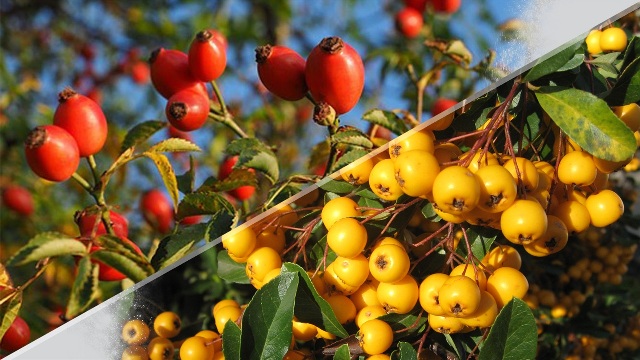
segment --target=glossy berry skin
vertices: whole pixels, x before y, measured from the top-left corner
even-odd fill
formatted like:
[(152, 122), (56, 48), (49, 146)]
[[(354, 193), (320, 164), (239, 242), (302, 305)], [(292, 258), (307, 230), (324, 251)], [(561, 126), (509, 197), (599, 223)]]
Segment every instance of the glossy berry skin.
[(9, 185), (2, 190), (2, 201), (3, 205), (20, 215), (29, 216), (33, 214), (34, 210), (34, 203), (33, 198), (30, 192), (25, 188), (21, 186), (17, 185)]
[[(242, 201), (249, 199), (255, 192), (255, 187), (248, 185), (243, 185), (227, 192), (236, 199)], [(233, 170), (234, 167), (237, 162), (238, 158), (237, 156), (232, 156), (226, 158), (221, 165), (219, 169), (218, 178), (219, 180), (223, 180), (229, 176)], [(251, 168), (250, 171), (254, 171)]]
[(196, 34), (190, 45), (188, 53), (188, 59), (189, 69), (192, 75), (200, 81), (207, 82), (214, 81), (224, 72), (226, 65), (226, 45), (220, 42), (214, 34), (212, 30), (204, 30)]
[(199, 91), (195, 91), (192, 89), (184, 89), (173, 94), (168, 100), (165, 109), (166, 116), (170, 124), (177, 129), (186, 132), (192, 131), (200, 128), (207, 120), (209, 112), (209, 97)]
[(197, 79), (190, 73), (188, 56), (186, 53), (176, 50), (160, 48), (154, 51), (149, 59), (151, 80), (154, 87), (164, 98), (169, 99), (172, 95), (181, 90), (188, 88), (193, 88), (207, 95), (207, 90), (205, 84)]
[(2, 349), (9, 352), (13, 352), (21, 348), (30, 342), (31, 334), (29, 326), (20, 316), (16, 316), (16, 317), (5, 333), (0, 341), (0, 349)]
[[(95, 227), (95, 236), (103, 235), (107, 233), (106, 229), (101, 219), (101, 214), (98, 212), (85, 210), (84, 210), (75, 214), (75, 220), (79, 228), (81, 237), (91, 237)], [(116, 236), (123, 238), (128, 238), (128, 228), (129, 222), (124, 216), (114, 211), (110, 210), (109, 215), (110, 222)]]
[(306, 62), (304, 58), (296, 52), (288, 47), (276, 45), (265, 45), (255, 49), (258, 75), (263, 85), (272, 93), (285, 100), (294, 101), (302, 99), (305, 95), (307, 91), (307, 87), (305, 77), (305, 68)]
[(406, 7), (412, 8), (420, 12), (421, 13), (425, 11), (427, 3), (431, 0), (404, 0), (404, 3)]
[(431, 110), (431, 115), (434, 116), (456, 105), (457, 101), (452, 99), (444, 98), (437, 98), (432, 105)]
[(362, 59), (355, 49), (338, 37), (327, 37), (322, 40), (310, 53), (306, 60), (305, 77), (307, 85), (314, 99), (319, 102), (327, 102), (339, 115), (348, 112), (356, 105), (364, 88), (364, 65)]
[(169, 199), (165, 196), (163, 192), (158, 189), (151, 189), (143, 194), (140, 201), (140, 209), (144, 218), (150, 226), (151, 226), (157, 231), (161, 233), (167, 233), (171, 228), (174, 217), (174, 211), (173, 206)]
[(455, 13), (459, 9), (461, 4), (461, 0), (430, 0), (431, 3), (435, 11), (439, 13), (443, 13), (450, 14)]
[(77, 93), (72, 89), (68, 88), (61, 91), (58, 95), (58, 99), (59, 103), (53, 117), (53, 124), (65, 129), (70, 133), (77, 142), (80, 156), (85, 157), (95, 154), (101, 150), (106, 141), (108, 133), (108, 127), (106, 118), (100, 106), (93, 100), (83, 95)]
[(142, 85), (148, 83), (150, 79), (150, 73), (149, 64), (141, 60), (137, 60), (130, 65), (130, 76), (134, 83)]
[(420, 32), (424, 23), (422, 13), (415, 9), (410, 7), (406, 7), (398, 12), (395, 17), (395, 26), (398, 31), (404, 36), (408, 38), (413, 38), (419, 35)]
[(50, 181), (59, 182), (69, 179), (79, 166), (80, 158), (79, 150), (76, 141), (68, 131), (56, 125), (45, 125), (34, 128), (29, 134), (25, 142), (25, 152), (27, 163), (35, 174), (42, 178)]

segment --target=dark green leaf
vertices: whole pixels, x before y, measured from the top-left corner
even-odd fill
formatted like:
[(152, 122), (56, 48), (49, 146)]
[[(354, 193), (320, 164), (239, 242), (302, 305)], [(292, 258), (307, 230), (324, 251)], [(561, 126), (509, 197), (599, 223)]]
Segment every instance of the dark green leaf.
[(356, 148), (349, 150), (342, 155), (333, 165), (329, 172), (333, 173), (338, 170), (369, 154), (367, 150)]
[(458, 132), (470, 132), (475, 130), (486, 122), (490, 112), (496, 105), (496, 92), (491, 92), (475, 100), (471, 104), (471, 108), (458, 116), (455, 117), (451, 126)]
[(374, 109), (367, 112), (363, 115), (363, 119), (372, 123), (383, 127), (388, 129), (394, 133), (398, 135), (408, 132), (409, 128), (405, 122), (396, 114), (390, 111)]
[(579, 41), (565, 47), (558, 51), (538, 59), (532, 68), (527, 72), (523, 78), (523, 81), (530, 82), (555, 72), (562, 68), (566, 64), (571, 61), (575, 54), (582, 44)]
[(178, 185), (175, 173), (173, 168), (167, 157), (163, 154), (151, 152), (144, 152), (143, 155), (149, 158), (153, 161), (157, 168), (165, 186), (172, 200), (174, 208), (175, 210), (177, 208), (179, 199), (179, 194)]
[(363, 133), (359, 130), (355, 128), (350, 128), (345, 130), (339, 131), (335, 134), (331, 136), (331, 143), (338, 145), (342, 145), (355, 146), (367, 149), (373, 148), (373, 144), (367, 135)]
[(154, 152), (158, 153), (163, 152), (200, 152), (201, 150), (197, 145), (187, 140), (179, 138), (172, 138), (167, 139), (163, 140), (149, 148), (147, 151), (150, 152)]
[(224, 328), (224, 336), (222, 336), (223, 344), (223, 354), (226, 359), (241, 359), (241, 349), (242, 344), (241, 340), (242, 336), (242, 332), (239, 326), (235, 322), (231, 321), (226, 321)]
[(535, 359), (537, 350), (537, 328), (534, 316), (527, 304), (518, 298), (514, 298), (502, 308), (497, 318), (488, 335), (480, 352), (479, 360), (486, 360), (507, 359), (520, 360)]
[(136, 125), (126, 134), (120, 149), (120, 154), (124, 153), (128, 149), (137, 145), (145, 141), (158, 131), (166, 126), (168, 122), (153, 120), (149, 120)]
[(208, 177), (196, 192), (208, 192), (206, 191), (220, 192), (232, 190), (244, 185), (257, 186), (257, 179), (255, 173), (248, 169), (234, 169), (225, 179), (219, 180), (214, 177)]
[(394, 352), (397, 356), (397, 360), (413, 360), (418, 358), (418, 355), (414, 347), (410, 344), (406, 342), (399, 342), (398, 345), (398, 351)]
[(38, 261), (46, 258), (67, 255), (81, 255), (87, 252), (86, 246), (81, 242), (76, 239), (60, 233), (54, 232), (45, 232), (37, 235), (31, 239), (7, 261), (7, 266), (16, 266)]
[(196, 224), (186, 227), (182, 227), (175, 233), (164, 237), (160, 242), (150, 262), (154, 269), (158, 270), (167, 266), (168, 265), (173, 263), (181, 258), (191, 250), (194, 244), (200, 241), (207, 240), (207, 231), (210, 225), (208, 224)]
[(188, 171), (181, 175), (177, 175), (176, 178), (178, 190), (184, 194), (190, 193), (194, 191), (195, 181), (195, 175), (194, 158), (190, 154), (190, 166)]
[(574, 69), (578, 67), (584, 62), (585, 58), (584, 54), (575, 54), (570, 60), (557, 70), (559, 72), (566, 71)]
[(279, 276), (265, 284), (254, 295), (245, 310), (242, 319), (242, 340), (241, 359), (265, 359), (281, 360), (288, 350), (291, 343), (292, 333), (291, 325), (294, 314), (294, 307), (300, 279), (297, 273), (286, 271), (284, 267)]
[(637, 147), (633, 133), (612, 111), (606, 102), (592, 94), (577, 89), (556, 87), (543, 87), (536, 91), (536, 96), (541, 106), (558, 126), (585, 151), (601, 159), (612, 161), (620, 161), (630, 158), (634, 153)]
[(422, 333), (427, 322), (427, 316), (418, 316), (421, 309), (416, 311), (421, 306), (417, 305), (415, 310), (406, 314), (398, 314), (392, 313), (384, 315), (379, 318), (389, 324), (394, 331), (394, 338), (395, 340)]
[(335, 360), (350, 360), (351, 356), (348, 344), (342, 344), (336, 351), (333, 358)]
[(179, 204), (176, 219), (180, 220), (187, 216), (196, 215), (205, 215), (214, 214), (223, 211), (229, 213), (234, 213), (235, 211), (234, 207), (230, 204), (228, 200), (218, 193), (214, 192), (197, 192), (185, 195)]
[[(485, 226), (471, 226), (465, 230), (471, 247), (471, 251), (476, 258), (481, 259), (490, 251), (491, 246), (497, 237), (499, 231)], [(469, 253), (464, 238), (460, 240), (460, 242), (457, 251), (461, 256), (465, 256)]]
[(615, 106), (620, 106), (640, 101), (640, 56), (632, 62), (624, 69), (613, 88), (611, 90), (609, 94), (605, 98), (610, 105)]
[(100, 295), (98, 273), (99, 275), (99, 266), (96, 264), (91, 262), (89, 256), (85, 256), (80, 259), (77, 266), (77, 272), (71, 291), (68, 302), (65, 316), (70, 319), (83, 312), (96, 300), (98, 299)]
[(242, 138), (233, 141), (226, 147), (225, 152), (230, 155), (239, 155), (238, 160), (234, 166), (234, 169), (245, 167), (257, 170), (263, 173), (269, 180), (273, 184), (279, 179), (279, 172), (278, 159), (271, 149), (263, 143), (254, 138)]
[(621, 66), (621, 70), (624, 70), (626, 68), (634, 61), (638, 58), (640, 58), (640, 39), (636, 36), (632, 36), (627, 46), (624, 54), (623, 61)]
[(320, 185), (320, 189), (337, 194), (346, 194), (352, 192), (355, 188), (355, 186), (348, 183), (348, 182), (340, 180), (334, 180), (332, 179)]
[(219, 252), (218, 257), (218, 271), (217, 275), (222, 279), (228, 282), (233, 283), (239, 283), (246, 284), (250, 283), (250, 281), (246, 274), (245, 267), (245, 263), (238, 263), (230, 258), (227, 251), (225, 250)]
[(207, 233), (205, 237), (205, 241), (209, 242), (213, 241), (231, 230), (235, 223), (237, 214), (222, 211), (213, 215), (208, 223), (208, 229)]
[(617, 58), (620, 53), (618, 52), (612, 52), (614, 53), (609, 53), (601, 55), (588, 62), (590, 64), (607, 71), (615, 76), (618, 72), (618, 70), (614, 65)]
[(423, 207), (421, 210), (422, 215), (428, 220), (433, 221), (438, 221), (441, 219), (439, 215), (435, 212), (433, 205), (431, 202), (427, 202)]

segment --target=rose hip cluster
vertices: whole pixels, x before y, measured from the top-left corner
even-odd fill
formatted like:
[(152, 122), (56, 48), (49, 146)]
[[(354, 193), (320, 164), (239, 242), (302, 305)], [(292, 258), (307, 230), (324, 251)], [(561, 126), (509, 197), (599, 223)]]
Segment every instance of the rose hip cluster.
[(311, 50), (306, 60), (294, 50), (282, 45), (266, 45), (256, 48), (256, 58), (258, 74), (263, 85), (273, 94), (285, 100), (292, 101), (300, 100), (309, 94), (316, 104), (323, 103), (330, 106), (339, 115), (350, 111), (357, 103), (364, 88), (364, 64), (358, 52), (342, 39), (334, 36), (325, 38)]
[(221, 76), (226, 67), (226, 54), (227, 42), (223, 35), (215, 30), (209, 29), (198, 32), (193, 39), (187, 53), (178, 50), (160, 48), (153, 51), (149, 60), (151, 80), (154, 87), (167, 101), (165, 111), (167, 119), (172, 126), (181, 131), (188, 132), (198, 129), (203, 126), (209, 116), (209, 105), (210, 97), (205, 83), (214, 81)]
[(58, 94), (59, 103), (53, 117), (53, 124), (37, 126), (28, 135), (25, 142), (25, 152), (27, 163), (35, 174), (42, 178), (50, 181), (59, 182), (69, 179), (78, 168), (81, 157), (89, 157), (100, 151), (106, 142), (108, 130), (106, 118), (100, 106), (94, 101), (70, 88), (66, 88)]
[(403, 8), (397, 12), (394, 19), (396, 30), (406, 38), (415, 38), (421, 33), (425, 20), (423, 15), (428, 8), (435, 13), (449, 15), (457, 12), (461, 5), (461, 0), (405, 0)]

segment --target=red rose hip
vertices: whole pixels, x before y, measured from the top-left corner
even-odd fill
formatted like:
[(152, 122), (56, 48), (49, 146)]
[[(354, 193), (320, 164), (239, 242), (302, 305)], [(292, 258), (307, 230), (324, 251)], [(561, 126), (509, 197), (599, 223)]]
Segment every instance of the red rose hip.
[(42, 178), (50, 181), (59, 182), (69, 179), (78, 168), (80, 160), (79, 150), (76, 141), (70, 133), (61, 127), (54, 125), (43, 125), (35, 128), (29, 133), (25, 141), (25, 152), (27, 163), (35, 174)]
[(305, 59), (295, 51), (285, 46), (271, 45), (259, 46), (255, 51), (256, 55), (257, 69), (259, 77), (264, 86), (272, 93), (285, 100), (294, 101), (302, 99), (307, 94), (307, 87), (305, 77)]
[(190, 45), (188, 53), (188, 64), (191, 74), (197, 79), (204, 82), (208, 82), (216, 80), (224, 71), (226, 67), (226, 44), (220, 42), (215, 34), (213, 30), (204, 30), (196, 34)]

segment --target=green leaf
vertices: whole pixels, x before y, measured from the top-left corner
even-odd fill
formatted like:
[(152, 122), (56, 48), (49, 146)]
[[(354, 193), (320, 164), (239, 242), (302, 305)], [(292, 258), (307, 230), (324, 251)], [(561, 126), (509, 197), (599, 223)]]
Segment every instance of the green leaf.
[[(412, 312), (405, 314), (401, 314), (391, 313), (381, 316), (380, 319), (388, 323), (394, 331), (394, 336), (395, 340), (405, 337), (411, 336), (422, 333), (427, 322), (427, 316), (419, 316), (419, 311), (412, 311)], [(416, 308), (420, 307), (418, 304)]]
[(350, 360), (351, 356), (348, 344), (342, 344), (336, 351), (333, 358), (335, 360)]
[(601, 55), (588, 62), (588, 63), (597, 67), (605, 70), (615, 75), (618, 71), (614, 64), (616, 62), (617, 58), (620, 53), (618, 52), (612, 52), (614, 53), (609, 53)]
[(475, 100), (471, 104), (471, 108), (458, 116), (455, 117), (451, 126), (454, 129), (459, 132), (467, 132), (474, 131), (487, 121), (490, 111), (495, 108), (496, 102), (496, 92), (491, 92)]
[(546, 75), (554, 73), (560, 69), (566, 64), (573, 59), (576, 52), (580, 47), (582, 43), (578, 41), (548, 56), (539, 59), (523, 78), (523, 82), (530, 82), (538, 79)]
[(534, 316), (527, 304), (518, 298), (514, 298), (502, 308), (493, 325), (480, 352), (479, 360), (485, 360), (508, 359), (518, 360), (535, 359), (537, 350), (537, 328)]
[(2, 302), (0, 306), (0, 313), (2, 316), (0, 322), (0, 340), (2, 338), (15, 319), (18, 314), (22, 304), (22, 291), (15, 291), (6, 298), (2, 298)]
[(110, 235), (102, 235), (97, 238), (97, 244), (102, 248), (90, 254), (91, 258), (102, 262), (110, 266), (124, 274), (135, 282), (139, 282), (154, 273), (154, 269), (145, 256), (141, 254), (133, 247), (129, 244), (114, 236)]
[(31, 239), (7, 261), (7, 266), (17, 266), (41, 260), (45, 258), (67, 255), (81, 255), (87, 252), (86, 246), (81, 242), (76, 239), (60, 233), (54, 232), (45, 232), (37, 235)]
[(168, 122), (154, 120), (150, 120), (138, 124), (135, 126), (126, 134), (120, 149), (120, 154), (124, 153), (126, 150), (131, 148), (145, 141), (158, 131), (166, 126)]
[(571, 70), (576, 68), (583, 64), (585, 59), (585, 55), (583, 54), (575, 54), (570, 60), (557, 70), (557, 72), (559, 72)]
[(208, 223), (207, 233), (205, 237), (205, 241), (209, 242), (213, 241), (231, 230), (235, 225), (237, 221), (237, 216), (238, 216), (236, 212), (232, 213), (222, 211), (213, 215)]
[(355, 186), (345, 181), (339, 180), (334, 180), (332, 179), (319, 186), (322, 190), (338, 194), (346, 194), (352, 192), (355, 188)]
[(144, 152), (143, 155), (151, 159), (154, 163), (159, 172), (165, 186), (172, 200), (174, 208), (175, 209), (178, 207), (179, 195), (178, 185), (176, 176), (172, 166), (168, 159), (165, 155), (157, 153), (151, 152)]
[(281, 360), (288, 350), (291, 343), (292, 333), (291, 325), (293, 318), (298, 286), (300, 280), (296, 272), (290, 272), (283, 269), (279, 276), (265, 284), (254, 295), (245, 310), (242, 319), (242, 334), (241, 359), (266, 359)]
[(394, 352), (397, 356), (397, 358), (395, 359), (402, 360), (413, 360), (418, 358), (418, 356), (417, 352), (414, 347), (410, 344), (406, 342), (399, 342), (398, 345), (398, 350)]
[(349, 150), (345, 153), (334, 163), (332, 168), (330, 169), (330, 173), (333, 173), (338, 170), (369, 154), (370, 153), (366, 150), (358, 148), (353, 149)]
[(179, 138), (175, 138), (171, 137), (173, 138), (166, 139), (159, 142), (148, 149), (147, 152), (154, 152), (158, 153), (165, 152), (199, 152), (202, 150), (197, 145), (187, 140)]
[(208, 191), (219, 192), (232, 190), (244, 185), (257, 186), (257, 179), (255, 173), (248, 169), (233, 169), (229, 176), (223, 180), (219, 180), (213, 177), (208, 178), (196, 192), (204, 192)]
[[(491, 246), (497, 237), (499, 231), (485, 226), (471, 226), (465, 230), (471, 246), (471, 251), (476, 258), (481, 259), (490, 251)], [(460, 242), (457, 251), (461, 256), (467, 256), (468, 250), (464, 238), (460, 240)]]
[(338, 144), (351, 146), (355, 146), (367, 149), (373, 148), (373, 143), (366, 134), (362, 133), (359, 129), (353, 128), (346, 129), (341, 129), (335, 134), (331, 136), (331, 142), (334, 144)]
[(225, 152), (230, 155), (239, 155), (238, 160), (234, 166), (234, 169), (243, 167), (252, 168), (263, 173), (273, 185), (279, 179), (279, 170), (278, 159), (271, 149), (263, 143), (254, 138), (242, 138), (233, 141), (226, 147)]
[(228, 282), (232, 283), (249, 284), (250, 281), (246, 274), (245, 267), (245, 263), (238, 263), (233, 260), (229, 257), (228, 252), (225, 250), (219, 252), (218, 257), (218, 270), (217, 275), (222, 279)]
[(99, 298), (100, 294), (98, 273), (99, 275), (99, 266), (96, 264), (91, 262), (89, 256), (85, 256), (78, 262), (77, 269), (77, 273), (71, 291), (68, 302), (65, 316), (70, 319), (83, 312), (95, 301)]
[(640, 56), (628, 65), (623, 71), (614, 86), (605, 98), (611, 106), (620, 106), (640, 101)]
[(363, 115), (363, 119), (372, 123), (386, 128), (398, 135), (408, 132), (409, 128), (405, 122), (396, 114), (390, 111), (382, 110), (378, 109), (374, 109), (367, 112)]
[(535, 94), (540, 104), (554, 122), (573, 140), (585, 151), (601, 159), (612, 161), (620, 161), (630, 158), (634, 154), (637, 147), (633, 133), (612, 111), (605, 101), (587, 92), (571, 88), (551, 87), (541, 87)]
[(296, 272), (300, 278), (298, 290), (296, 296), (294, 313), (298, 321), (313, 324), (330, 333), (343, 338), (349, 335), (342, 325), (341, 325), (328, 302), (322, 298), (313, 285), (307, 273), (298, 265), (290, 263), (283, 263), (282, 272)]
[(205, 215), (214, 214), (223, 211), (229, 213), (234, 213), (235, 211), (233, 206), (228, 200), (218, 193), (214, 192), (210, 192), (199, 192), (187, 194), (185, 195), (179, 204), (176, 217), (177, 220), (181, 220), (185, 217), (193, 215)]
[(190, 155), (190, 166), (188, 171), (181, 175), (177, 175), (176, 178), (178, 189), (182, 193), (186, 194), (190, 193), (194, 191), (195, 181), (195, 165), (193, 156)]
[(176, 233), (164, 237), (160, 242), (150, 262), (154, 269), (158, 270), (167, 266), (180, 259), (190, 251), (195, 243), (203, 240), (207, 240), (207, 230), (210, 225), (208, 224), (196, 224), (186, 227), (180, 227)]
[(226, 359), (241, 359), (241, 343), (242, 331), (236, 323), (232, 321), (226, 321), (224, 328), (224, 336), (222, 336), (223, 348), (223, 354)]

